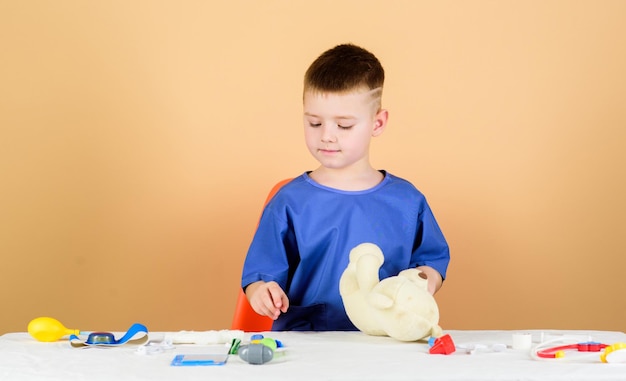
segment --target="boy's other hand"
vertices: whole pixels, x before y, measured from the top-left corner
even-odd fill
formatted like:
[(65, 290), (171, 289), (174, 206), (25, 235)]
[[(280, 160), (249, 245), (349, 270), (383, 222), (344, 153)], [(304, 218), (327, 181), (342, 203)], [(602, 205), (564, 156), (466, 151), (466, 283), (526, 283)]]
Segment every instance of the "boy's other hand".
[(274, 281), (268, 282), (258, 281), (247, 286), (245, 292), (249, 302), (255, 312), (263, 316), (267, 316), (274, 320), (276, 320), (280, 314), (286, 312), (289, 306), (289, 301), (287, 296), (280, 286)]
[(441, 288), (443, 280), (439, 272), (433, 268), (429, 266), (418, 266), (417, 269), (422, 271), (427, 277), (428, 285), (428, 292), (433, 295)]

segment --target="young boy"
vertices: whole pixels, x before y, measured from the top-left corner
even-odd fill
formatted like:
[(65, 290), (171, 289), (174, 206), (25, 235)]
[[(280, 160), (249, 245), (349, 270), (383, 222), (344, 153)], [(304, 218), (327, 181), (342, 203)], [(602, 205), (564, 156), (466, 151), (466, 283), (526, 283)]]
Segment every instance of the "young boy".
[(429, 291), (433, 294), (440, 288), (449, 262), (449, 247), (424, 197), (412, 184), (383, 170), (376, 170), (370, 165), (369, 154), (370, 139), (381, 135), (387, 125), (388, 111), (381, 108), (384, 71), (378, 59), (366, 50), (352, 44), (343, 44), (326, 51), (313, 62), (305, 74), (303, 96), (305, 141), (310, 152), (320, 165), (317, 169), (304, 173), (282, 187), (265, 207), (243, 267), (242, 286), (253, 309), (258, 313), (275, 319), (272, 329), (277, 331), (290, 330), (357, 330), (346, 314), (339, 291), (339, 280), (348, 263), (350, 250), (363, 242), (376, 243), (383, 250), (385, 261), (380, 270), (380, 279), (396, 275), (404, 269), (417, 267), (427, 275)]

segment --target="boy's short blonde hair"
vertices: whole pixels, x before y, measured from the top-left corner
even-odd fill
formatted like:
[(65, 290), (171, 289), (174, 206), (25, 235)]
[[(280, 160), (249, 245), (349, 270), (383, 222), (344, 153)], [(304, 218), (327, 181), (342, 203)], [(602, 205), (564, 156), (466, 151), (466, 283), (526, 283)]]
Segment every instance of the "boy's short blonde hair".
[(383, 67), (375, 55), (360, 47), (352, 44), (341, 44), (324, 52), (310, 65), (305, 74), (304, 81), (304, 92), (310, 91), (324, 93), (345, 93), (353, 91), (364, 90), (372, 92), (372, 98), (377, 100), (379, 109), (385, 75)]

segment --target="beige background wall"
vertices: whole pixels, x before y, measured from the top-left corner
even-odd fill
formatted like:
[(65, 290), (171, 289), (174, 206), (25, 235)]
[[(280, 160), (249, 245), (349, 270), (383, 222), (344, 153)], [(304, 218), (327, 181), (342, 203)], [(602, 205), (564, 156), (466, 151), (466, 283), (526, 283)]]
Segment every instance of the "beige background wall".
[(229, 328), (237, 293), (240, 268), (267, 190), (276, 182), (316, 166), (305, 149), (301, 131), (301, 78), (308, 64), (322, 51), (344, 41), (359, 44), (376, 53), (388, 72), (383, 101), (391, 116), (388, 130), (373, 143), (373, 164), (413, 181), (426, 194), (451, 246), (453, 258), (446, 283), (438, 295), (443, 329), (502, 329), (545, 328), (626, 330), (624, 293), (626, 213), (626, 153), (626, 1), (276, 1), (20, 1), (0, 0), (0, 332), (24, 331), (31, 318), (44, 315), (55, 317), (74, 329), (124, 330), (136, 320), (155, 330), (201, 330)]

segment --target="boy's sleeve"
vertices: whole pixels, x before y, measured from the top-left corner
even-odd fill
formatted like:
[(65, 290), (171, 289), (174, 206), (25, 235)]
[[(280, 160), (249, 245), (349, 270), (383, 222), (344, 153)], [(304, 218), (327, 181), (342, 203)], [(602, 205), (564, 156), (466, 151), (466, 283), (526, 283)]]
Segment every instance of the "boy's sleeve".
[(288, 230), (288, 226), (285, 220), (279, 217), (272, 207), (269, 204), (264, 210), (258, 226), (248, 251), (243, 267), (241, 285), (243, 289), (250, 284), (257, 281), (262, 280), (266, 282), (275, 281), (285, 290), (287, 282), (289, 269), (284, 240)]
[(423, 266), (423, 265), (431, 267), (438, 271), (444, 280), (446, 277), (446, 273), (450, 259), (449, 247), (443, 234), (428, 204), (424, 200), (424, 207), (418, 218), (417, 232), (413, 250), (411, 267)]

